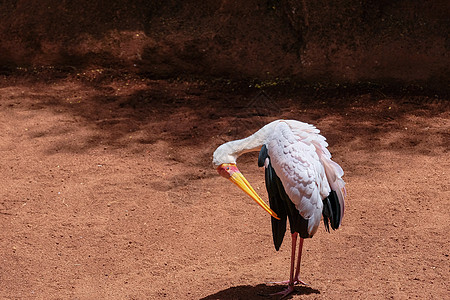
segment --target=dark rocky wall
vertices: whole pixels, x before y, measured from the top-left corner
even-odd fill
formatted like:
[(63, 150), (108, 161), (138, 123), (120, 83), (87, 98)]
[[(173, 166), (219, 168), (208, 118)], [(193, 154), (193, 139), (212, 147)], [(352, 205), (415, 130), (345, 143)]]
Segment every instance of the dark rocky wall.
[(121, 67), (158, 77), (187, 76), (223, 76), (233, 78), (261, 78), (286, 77), (298, 80), (337, 82), (374, 81), (408, 83), (427, 83), (435, 86), (448, 87), (450, 65), (449, 52), (450, 5), (444, 0), (428, 1), (407, 0), (393, 1), (320, 0), (286, 1), (142, 1), (84, 1), (21, 1), (0, 1), (0, 62), (3, 67), (26, 66), (31, 65), (72, 66), (76, 68), (107, 67)]

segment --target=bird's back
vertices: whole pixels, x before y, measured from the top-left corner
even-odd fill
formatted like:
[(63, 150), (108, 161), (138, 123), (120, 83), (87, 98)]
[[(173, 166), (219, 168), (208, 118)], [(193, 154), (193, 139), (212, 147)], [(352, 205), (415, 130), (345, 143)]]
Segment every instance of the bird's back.
[(335, 190), (340, 206), (340, 214), (342, 217), (344, 204), (345, 184), (342, 179), (343, 172), (339, 165), (331, 160), (331, 155), (326, 148), (327, 144), (324, 137), (319, 134), (319, 130), (312, 125), (292, 120), (278, 121), (266, 143), (271, 165), (282, 184), (285, 192), (296, 208), (301, 216), (308, 221), (308, 232), (310, 236), (314, 235), (318, 228), (323, 210), (323, 200), (327, 198), (332, 190)]

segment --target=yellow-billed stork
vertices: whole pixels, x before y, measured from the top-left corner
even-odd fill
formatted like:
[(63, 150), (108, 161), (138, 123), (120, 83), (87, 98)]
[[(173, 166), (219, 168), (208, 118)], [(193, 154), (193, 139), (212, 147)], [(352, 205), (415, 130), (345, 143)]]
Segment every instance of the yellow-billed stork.
[[(345, 182), (341, 179), (344, 173), (341, 167), (331, 159), (331, 155), (327, 148), (328, 144), (317, 128), (309, 124), (294, 120), (277, 120), (266, 125), (252, 135), (246, 138), (225, 143), (218, 147), (213, 155), (213, 163), (220, 175), (230, 180), (237, 185), (271, 215), (273, 241), (277, 252), (282, 243), (286, 230), (287, 219), (289, 219), (292, 241), (290, 276), (287, 289), (277, 294), (284, 297), (293, 292), (295, 284), (305, 284), (299, 277), (301, 256), (304, 238), (310, 238), (316, 233), (322, 216), (325, 227), (328, 232), (330, 226), (334, 230), (340, 226), (344, 212)], [(263, 201), (238, 169), (236, 165), (237, 158), (243, 153), (259, 150), (258, 167), (265, 166), (265, 180), (270, 206)], [(296, 245), (298, 234), (300, 236), (298, 257), (294, 275)]]

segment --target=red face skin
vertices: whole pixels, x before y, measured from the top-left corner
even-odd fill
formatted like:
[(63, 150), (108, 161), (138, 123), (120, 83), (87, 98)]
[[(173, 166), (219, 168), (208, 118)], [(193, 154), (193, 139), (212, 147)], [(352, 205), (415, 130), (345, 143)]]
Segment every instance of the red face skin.
[(218, 173), (223, 177), (228, 179), (231, 177), (233, 173), (240, 172), (235, 164), (221, 164), (217, 169)]

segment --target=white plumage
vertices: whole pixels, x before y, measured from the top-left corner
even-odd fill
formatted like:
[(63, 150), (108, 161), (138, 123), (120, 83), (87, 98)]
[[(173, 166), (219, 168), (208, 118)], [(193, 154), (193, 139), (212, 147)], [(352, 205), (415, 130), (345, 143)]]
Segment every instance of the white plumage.
[[(274, 127), (273, 131), (267, 142), (268, 153), (271, 159), (272, 166), (280, 179), (288, 196), (300, 213), (302, 217), (309, 220), (308, 227), (308, 231), (311, 236), (316, 232), (321, 220), (323, 205), (322, 199), (328, 196), (331, 190), (326, 177), (324, 167), (320, 161), (314, 144), (326, 143), (322, 136), (318, 134), (318, 130), (308, 124), (295, 121), (284, 122), (279, 120)], [(296, 128), (295, 132), (292, 128)]]

